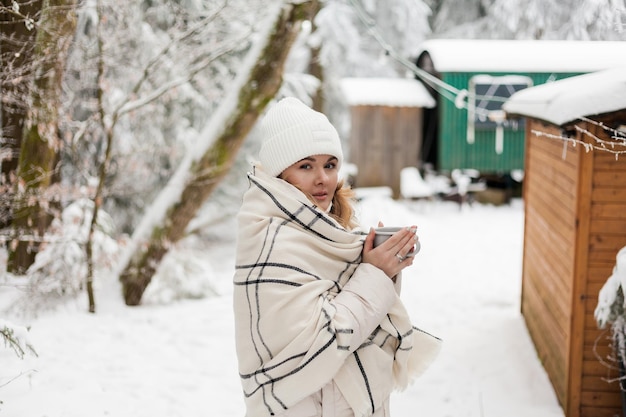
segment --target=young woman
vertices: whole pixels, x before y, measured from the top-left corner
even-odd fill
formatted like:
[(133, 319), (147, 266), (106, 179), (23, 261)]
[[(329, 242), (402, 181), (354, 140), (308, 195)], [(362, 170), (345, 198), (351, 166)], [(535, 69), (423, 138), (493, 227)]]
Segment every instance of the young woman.
[(378, 247), (373, 247), (374, 231), (361, 232), (355, 219), (351, 193), (338, 179), (338, 171), (344, 158), (338, 133), (324, 115), (311, 109), (295, 98), (284, 98), (270, 109), (261, 123), (262, 145), (258, 163), (248, 175), (250, 187), (245, 193), (238, 218), (238, 236), (234, 296), (237, 355), (248, 417), (342, 417), (389, 416), (389, 396), (393, 389), (402, 389), (433, 360), (439, 350), (440, 340), (413, 327), (399, 296), (401, 271), (412, 264), (414, 258), (406, 257), (416, 242), (416, 226), (406, 227)]

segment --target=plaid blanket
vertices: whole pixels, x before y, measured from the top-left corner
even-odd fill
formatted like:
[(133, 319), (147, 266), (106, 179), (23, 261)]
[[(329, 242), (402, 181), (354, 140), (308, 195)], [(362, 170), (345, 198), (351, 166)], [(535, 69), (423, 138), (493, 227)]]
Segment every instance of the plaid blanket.
[(357, 416), (368, 416), (380, 407), (393, 389), (402, 389), (432, 361), (439, 349), (440, 340), (413, 327), (399, 297), (394, 293), (395, 300), (390, 310), (379, 325), (367, 339), (354, 346), (353, 329), (345, 327), (335, 317), (336, 307), (333, 301), (355, 273), (369, 265), (360, 265), (364, 234), (359, 231), (347, 231), (331, 218), (314, 207), (304, 194), (286, 182), (269, 176), (258, 169), (255, 174), (248, 174), (250, 187), (245, 194), (238, 218), (239, 227), (233, 300), (239, 370), (247, 408), (247, 417), (274, 416), (315, 392), (333, 379)]

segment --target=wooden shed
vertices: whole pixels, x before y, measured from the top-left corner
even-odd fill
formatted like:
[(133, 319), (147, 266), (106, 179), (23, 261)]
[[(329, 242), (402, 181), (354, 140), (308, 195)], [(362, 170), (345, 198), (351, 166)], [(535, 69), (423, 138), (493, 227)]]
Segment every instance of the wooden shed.
[(358, 168), (354, 187), (373, 187), (386, 186), (392, 189), (394, 197), (398, 198), (400, 191), (400, 172), (403, 167), (419, 167), (422, 138), (423, 109), (434, 106), (434, 100), (418, 80), (407, 78), (344, 78), (340, 84), (350, 110), (349, 161)]
[(417, 66), (441, 81), (441, 85), (427, 84), (438, 104), (432, 109), (425, 112), (423, 158), (438, 170), (447, 171), (458, 168), (476, 169), (484, 173), (506, 173), (524, 168), (524, 119), (509, 118), (504, 120), (491, 118), (498, 115), (503, 102), (515, 92), (525, 88), (573, 76), (626, 64), (626, 42), (538, 41), (432, 39), (424, 42), (416, 61)]
[[(626, 67), (573, 77), (521, 91), (513, 95), (502, 107), (508, 115), (526, 117), (526, 150), (524, 191), (525, 215), (521, 310), (539, 357), (552, 383), (559, 401), (567, 417), (611, 417), (622, 414), (619, 382), (612, 381), (619, 374), (598, 359), (611, 354), (609, 332), (598, 329), (594, 316), (600, 289), (612, 272), (617, 252), (626, 245), (626, 154), (616, 155), (616, 151), (626, 151)], [(608, 151), (599, 150), (603, 140)]]

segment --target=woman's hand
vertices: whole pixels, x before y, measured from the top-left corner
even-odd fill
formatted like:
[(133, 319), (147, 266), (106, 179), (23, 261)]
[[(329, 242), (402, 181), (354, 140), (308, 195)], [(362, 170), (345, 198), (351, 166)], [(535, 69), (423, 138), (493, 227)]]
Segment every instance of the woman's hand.
[[(418, 238), (416, 234), (417, 226), (411, 226), (402, 229), (394, 234), (388, 239), (377, 247), (373, 247), (375, 231), (372, 227), (364, 242), (363, 255), (362, 259), (364, 263), (369, 263), (384, 271), (386, 275), (392, 278), (394, 277), (405, 268), (413, 264), (413, 257), (406, 256), (413, 248)], [(379, 228), (383, 224), (379, 223)]]

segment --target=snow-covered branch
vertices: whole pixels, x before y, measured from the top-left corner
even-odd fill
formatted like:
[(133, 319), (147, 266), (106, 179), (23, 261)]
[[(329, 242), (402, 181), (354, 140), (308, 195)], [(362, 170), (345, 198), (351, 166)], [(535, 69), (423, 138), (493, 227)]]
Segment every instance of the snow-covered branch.
[(603, 123), (586, 118), (581, 118), (586, 122), (593, 124), (608, 132), (610, 140), (600, 138), (595, 134), (577, 125), (574, 126), (575, 130), (581, 134), (581, 138), (571, 137), (563, 135), (556, 135), (533, 129), (531, 133), (536, 136), (568, 142), (575, 146), (579, 144), (583, 146), (587, 153), (594, 150), (601, 151), (605, 151), (614, 154), (617, 160), (620, 154), (626, 154), (626, 132), (607, 126)]
[(232, 52), (235, 43), (239, 43), (239, 40), (235, 41), (231, 44), (222, 45), (218, 50), (212, 52), (210, 56), (203, 57), (189, 68), (188, 72), (182, 76), (169, 80), (139, 99), (135, 100), (129, 101), (120, 106), (117, 115), (121, 116), (145, 106), (161, 97), (168, 92), (191, 81), (194, 76), (220, 58)]
[(5, 346), (13, 350), (19, 358), (23, 358), (28, 353), (34, 354), (36, 356), (38, 355), (29, 339), (28, 329), (24, 327), (13, 324), (0, 318), (0, 334), (4, 340)]
[(189, 71), (185, 74), (159, 86), (156, 90), (149, 92), (146, 96), (136, 100), (130, 99), (139, 95), (143, 87), (153, 76), (170, 52), (185, 46), (185, 42), (193, 43), (207, 35), (207, 25), (216, 18), (225, 7), (225, 3), (205, 19), (200, 19), (188, 28), (180, 33), (174, 33), (168, 43), (146, 63), (141, 76), (130, 90), (125, 101), (119, 104), (114, 113), (120, 116), (146, 105), (162, 96), (172, 89), (190, 81), (199, 71), (207, 67), (216, 60), (234, 50), (236, 45), (241, 43), (240, 37), (233, 38), (220, 44), (217, 48), (211, 50), (206, 54), (201, 52), (189, 54), (191, 59), (200, 59), (202, 65), (190, 65)]

